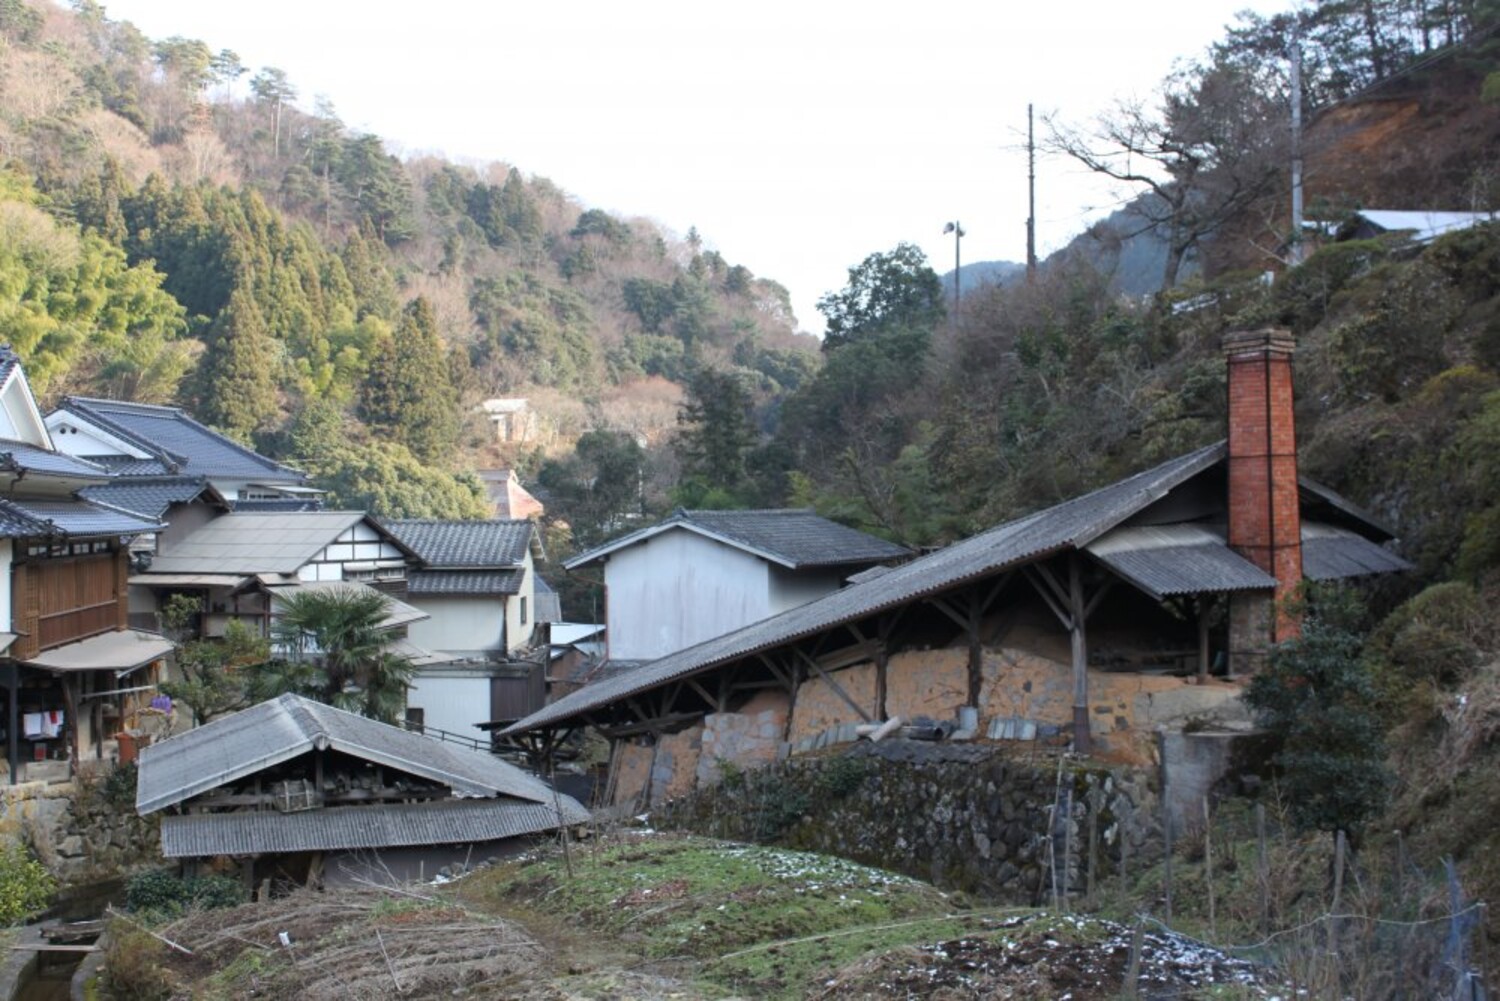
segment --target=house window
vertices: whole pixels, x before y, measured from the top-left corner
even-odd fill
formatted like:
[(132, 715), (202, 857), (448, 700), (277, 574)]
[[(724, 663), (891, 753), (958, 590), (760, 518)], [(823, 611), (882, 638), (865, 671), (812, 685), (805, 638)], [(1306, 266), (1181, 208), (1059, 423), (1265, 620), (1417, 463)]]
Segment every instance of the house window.
[(523, 596), (519, 598), (519, 620), (522, 625), (527, 624), (528, 620), (527, 598)]

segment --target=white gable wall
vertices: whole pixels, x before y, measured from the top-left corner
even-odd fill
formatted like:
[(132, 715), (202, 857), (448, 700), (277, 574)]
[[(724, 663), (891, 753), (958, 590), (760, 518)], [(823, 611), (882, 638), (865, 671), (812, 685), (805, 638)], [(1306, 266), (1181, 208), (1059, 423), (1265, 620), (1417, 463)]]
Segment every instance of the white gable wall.
[(757, 557), (683, 529), (673, 529), (612, 553), (605, 565), (609, 658), (626, 660), (655, 659), (772, 615), (768, 563)]
[(334, 541), (298, 570), (298, 579), (305, 581), (334, 581), (346, 579), (344, 564), (378, 561), (406, 561), (406, 555), (390, 542), (386, 541), (367, 522), (359, 521), (339, 535)]
[(63, 410), (55, 410), (45, 420), (55, 446), (58, 451), (71, 456), (91, 456), (120, 455), (135, 458), (149, 458), (148, 453), (116, 436)]

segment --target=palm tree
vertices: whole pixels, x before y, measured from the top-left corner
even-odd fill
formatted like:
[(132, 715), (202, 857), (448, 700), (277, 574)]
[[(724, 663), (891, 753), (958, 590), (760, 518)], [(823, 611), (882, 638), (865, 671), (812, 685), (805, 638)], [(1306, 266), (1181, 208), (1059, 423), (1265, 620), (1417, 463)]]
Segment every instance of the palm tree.
[(349, 586), (301, 590), (278, 600), (281, 612), (273, 627), (273, 658), (256, 670), (251, 689), (257, 698), (266, 699), (290, 692), (387, 722), (396, 722), (405, 709), (406, 689), (415, 669), (410, 661), (388, 650), (394, 635), (384, 625), (388, 612), (388, 598), (373, 589)]

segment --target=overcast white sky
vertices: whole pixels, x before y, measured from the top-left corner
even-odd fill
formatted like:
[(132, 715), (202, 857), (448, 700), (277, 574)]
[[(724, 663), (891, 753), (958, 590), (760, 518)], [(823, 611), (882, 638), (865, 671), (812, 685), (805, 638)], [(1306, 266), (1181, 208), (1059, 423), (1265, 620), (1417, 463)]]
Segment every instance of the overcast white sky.
[[(349, 127), (379, 133), (400, 153), (435, 152), (466, 161), (500, 160), (547, 177), (589, 206), (654, 219), (678, 235), (693, 226), (729, 260), (788, 286), (802, 328), (821, 332), (815, 299), (845, 283), (848, 267), (903, 240), (921, 245), (939, 273), (952, 268), (954, 247), (942, 226), (955, 218), (964, 224), (963, 261), (1024, 260), (1026, 203), (1025, 124), (1028, 101), (1044, 111), (1083, 121), (1121, 95), (1148, 95), (1179, 59), (1199, 55), (1241, 8), (1278, 12), (1292, 0), (1052, 0), (1040, 3), (784, 0), (738, 3), (667, 0), (428, 0), (415, 4), (350, 0), (105, 0), (109, 17), (132, 21), (151, 38), (183, 35), (236, 51), (251, 69), (271, 64), (287, 71), (306, 108), (325, 95)], [(1062, 245), (1117, 198), (1065, 162), (1038, 162), (1038, 248), (1041, 255)]]

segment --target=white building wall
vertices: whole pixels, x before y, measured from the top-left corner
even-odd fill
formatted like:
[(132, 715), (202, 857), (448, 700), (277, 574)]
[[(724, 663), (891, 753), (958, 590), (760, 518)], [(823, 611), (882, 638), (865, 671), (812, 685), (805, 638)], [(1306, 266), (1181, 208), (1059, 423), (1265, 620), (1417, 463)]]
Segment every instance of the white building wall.
[(11, 632), (12, 622), (12, 565), (14, 546), (12, 539), (0, 539), (0, 632)]
[[(408, 602), (430, 614), (430, 619), (411, 623), (408, 627), (408, 637), (416, 645), (430, 651), (461, 652), (504, 649), (505, 635), (505, 601), (500, 597), (420, 596), (407, 598)], [(484, 711), (488, 711), (487, 693)]]
[(838, 570), (816, 570), (793, 573), (781, 567), (772, 565), (770, 569), (770, 614), (773, 615), (806, 604), (842, 587), (842, 572)]
[(673, 529), (611, 554), (605, 566), (609, 657), (613, 659), (655, 659), (770, 616), (768, 565), (765, 561), (683, 529)]
[(423, 709), (424, 726), (470, 737), (489, 743), (489, 733), (479, 729), (477, 724), (487, 721), (491, 708), (490, 677), (477, 675), (455, 676), (439, 676), (419, 674), (408, 688), (407, 707)]
[[(521, 588), (516, 595), (510, 596), (505, 603), (505, 647), (511, 654), (531, 647), (535, 631), (536, 617), (534, 588), (535, 574), (532, 557), (529, 551), (524, 559), (524, 576)], [(522, 614), (524, 607), (524, 621)]]

